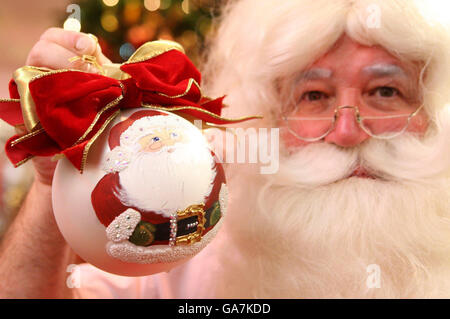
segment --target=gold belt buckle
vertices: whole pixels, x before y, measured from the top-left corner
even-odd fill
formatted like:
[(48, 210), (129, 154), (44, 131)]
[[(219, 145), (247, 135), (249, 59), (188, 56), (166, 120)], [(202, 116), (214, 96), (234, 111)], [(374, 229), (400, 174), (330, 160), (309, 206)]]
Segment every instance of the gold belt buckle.
[(205, 217), (204, 204), (196, 205), (192, 205), (188, 207), (182, 211), (177, 211), (177, 220), (185, 219), (193, 216), (197, 216), (197, 228), (195, 232), (189, 234), (176, 237), (176, 245), (182, 244), (186, 245), (200, 241), (202, 237), (202, 235), (206, 221)]

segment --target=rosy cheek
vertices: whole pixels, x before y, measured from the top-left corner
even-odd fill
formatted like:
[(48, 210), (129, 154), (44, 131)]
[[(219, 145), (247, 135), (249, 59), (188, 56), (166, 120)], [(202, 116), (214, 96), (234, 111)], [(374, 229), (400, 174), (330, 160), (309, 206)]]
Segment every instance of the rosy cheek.
[(297, 138), (293, 135), (286, 129), (280, 129), (280, 136), (283, 143), (287, 149), (294, 148), (299, 146), (303, 146), (309, 144), (309, 142), (304, 141)]
[(429, 121), (428, 117), (424, 114), (419, 114), (417, 115), (411, 119), (407, 130), (411, 132), (421, 133), (425, 133), (428, 128), (429, 122)]

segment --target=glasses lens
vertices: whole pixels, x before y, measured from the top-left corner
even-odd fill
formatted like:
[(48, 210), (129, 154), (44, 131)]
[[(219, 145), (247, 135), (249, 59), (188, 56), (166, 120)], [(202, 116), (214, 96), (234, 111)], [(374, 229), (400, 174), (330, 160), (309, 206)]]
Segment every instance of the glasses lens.
[(301, 139), (308, 140), (312, 140), (323, 137), (325, 135), (332, 129), (333, 123), (333, 118), (311, 118), (295, 117), (291, 116), (286, 118), (287, 125), (290, 132), (295, 136)]
[(409, 123), (409, 115), (397, 115), (390, 117), (370, 117), (362, 118), (361, 123), (363, 127), (370, 135), (382, 138), (390, 138), (395, 136), (403, 132), (407, 127)]

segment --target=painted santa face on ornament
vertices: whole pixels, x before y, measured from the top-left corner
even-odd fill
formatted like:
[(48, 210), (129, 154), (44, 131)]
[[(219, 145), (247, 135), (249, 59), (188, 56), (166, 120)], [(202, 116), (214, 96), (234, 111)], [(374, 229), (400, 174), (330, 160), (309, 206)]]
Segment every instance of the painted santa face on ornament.
[(182, 133), (178, 129), (174, 128), (162, 128), (155, 131), (154, 133), (139, 139), (139, 143), (141, 146), (141, 150), (145, 152), (155, 152), (160, 150), (167, 146), (167, 152), (173, 152), (174, 148), (172, 146), (176, 143), (185, 143), (186, 139)]
[(91, 196), (93, 206), (98, 219), (105, 227), (110, 243), (107, 249), (109, 254), (120, 259), (124, 258), (136, 262), (143, 258), (148, 262), (155, 257), (153, 245), (165, 245), (169, 248), (180, 242), (179, 237), (192, 235), (198, 241), (219, 221), (221, 214), (218, 194), (225, 188), (223, 171), (217, 171), (218, 165), (201, 132), (189, 122), (178, 116), (154, 110), (137, 111), (111, 128), (109, 139), (110, 150), (105, 159), (103, 168), (106, 174), (98, 183)]

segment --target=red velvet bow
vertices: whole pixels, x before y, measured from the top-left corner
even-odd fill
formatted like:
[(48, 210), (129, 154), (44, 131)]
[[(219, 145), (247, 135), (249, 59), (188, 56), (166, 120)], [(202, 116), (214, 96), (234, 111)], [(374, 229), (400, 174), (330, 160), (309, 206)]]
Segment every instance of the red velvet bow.
[[(62, 153), (82, 172), (89, 148), (95, 140), (122, 109), (150, 106), (162, 108), (168, 111), (179, 111), (207, 122), (218, 124), (234, 123), (256, 118), (250, 117), (232, 120), (220, 117), (223, 97), (212, 100), (203, 98), (200, 88), (201, 74), (183, 53), (177, 50), (170, 50), (147, 60), (122, 64), (120, 69), (130, 77), (121, 81), (105, 76), (73, 70), (63, 70), (51, 71), (30, 81), (28, 86), (40, 124), (30, 132), (23, 135), (16, 135), (10, 138), (5, 146), (7, 155), (14, 165), (18, 166), (34, 156), (51, 156)], [(24, 120), (16, 84), (12, 81), (10, 87), (10, 94), (13, 99), (0, 101), (0, 118), (15, 126), (23, 124)]]

